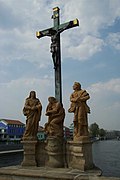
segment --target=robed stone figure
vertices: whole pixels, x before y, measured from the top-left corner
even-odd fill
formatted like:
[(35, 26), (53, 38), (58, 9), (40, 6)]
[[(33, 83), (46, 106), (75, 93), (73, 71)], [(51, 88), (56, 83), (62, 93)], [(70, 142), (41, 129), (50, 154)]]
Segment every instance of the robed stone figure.
[(26, 98), (25, 104), (23, 109), (23, 113), (26, 117), (26, 128), (23, 136), (23, 140), (35, 140), (37, 139), (37, 135), (39, 123), (41, 115), (42, 109), (42, 105), (39, 99), (37, 98), (36, 97), (36, 93), (35, 91), (31, 91), (29, 96), (30, 97)]
[(63, 137), (63, 126), (65, 115), (65, 111), (61, 103), (57, 101), (58, 100), (54, 97), (49, 97), (48, 100), (49, 102), (46, 109), (46, 116), (48, 116), (48, 121), (45, 125), (45, 130), (48, 136)]
[(86, 102), (86, 101), (91, 98), (90, 97), (87, 91), (86, 90), (82, 90), (81, 88), (81, 84), (79, 82), (75, 82), (73, 86), (73, 88), (74, 92), (71, 94), (70, 98), (71, 104), (69, 109), (68, 112), (73, 113), (74, 113), (74, 119), (73, 121), (74, 125), (74, 129), (73, 140), (76, 141), (82, 140), (84, 139), (88, 139), (89, 134), (88, 131), (88, 113), (90, 113), (90, 109)]

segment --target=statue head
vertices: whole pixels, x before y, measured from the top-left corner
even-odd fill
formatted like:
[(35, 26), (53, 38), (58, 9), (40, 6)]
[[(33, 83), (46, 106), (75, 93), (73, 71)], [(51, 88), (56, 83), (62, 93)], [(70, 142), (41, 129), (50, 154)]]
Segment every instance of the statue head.
[(55, 97), (49, 97), (48, 100), (51, 104), (52, 103), (57, 102), (57, 101)]
[(29, 97), (29, 98), (33, 97), (31, 98), (36, 98), (36, 92), (35, 91), (31, 91)]
[(73, 89), (74, 90), (81, 90), (81, 84), (78, 82), (74, 82)]

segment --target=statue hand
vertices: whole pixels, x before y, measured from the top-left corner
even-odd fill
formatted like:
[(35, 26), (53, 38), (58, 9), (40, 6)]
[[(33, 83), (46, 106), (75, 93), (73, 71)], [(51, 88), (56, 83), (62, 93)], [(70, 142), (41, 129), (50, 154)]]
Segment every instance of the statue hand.
[(33, 106), (32, 108), (31, 106), (31, 110), (37, 110), (37, 107)]
[(81, 101), (81, 97), (79, 97), (78, 96), (77, 101)]

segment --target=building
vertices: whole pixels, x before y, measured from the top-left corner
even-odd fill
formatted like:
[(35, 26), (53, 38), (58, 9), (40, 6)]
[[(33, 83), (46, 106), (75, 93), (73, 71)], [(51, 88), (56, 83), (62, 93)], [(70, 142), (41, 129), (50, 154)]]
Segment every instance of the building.
[(46, 135), (43, 127), (41, 126), (39, 126), (38, 129), (38, 133), (37, 134), (38, 140), (45, 140), (46, 139)]
[[(37, 136), (39, 141), (40, 140), (45, 140), (47, 138), (47, 134), (45, 132), (43, 127), (41, 126), (39, 126)], [(67, 139), (65, 140), (70, 139), (70, 129), (68, 127), (64, 126), (63, 128), (64, 134), (64, 138)]]
[(69, 125), (70, 133), (70, 139), (73, 140), (73, 136), (74, 128), (74, 124), (73, 123)]
[(64, 126), (63, 128), (64, 134), (64, 138), (67, 139), (65, 140), (70, 139), (70, 129), (68, 127)]
[(0, 119), (0, 142), (11, 142), (20, 141), (23, 135), (25, 128), (25, 124), (18, 120), (1, 119)]
[(112, 131), (106, 131), (106, 133), (105, 138), (108, 139), (119, 139), (120, 135), (120, 131), (116, 131), (114, 130)]

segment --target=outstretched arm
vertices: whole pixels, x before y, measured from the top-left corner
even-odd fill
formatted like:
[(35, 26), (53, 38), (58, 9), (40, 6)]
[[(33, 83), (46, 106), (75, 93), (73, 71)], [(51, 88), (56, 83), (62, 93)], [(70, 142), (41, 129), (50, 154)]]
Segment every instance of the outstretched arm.
[(50, 36), (50, 37), (56, 34), (57, 33), (56, 30), (52, 29), (54, 28), (50, 28), (48, 29), (36, 32), (36, 37), (39, 39), (45, 36)]

